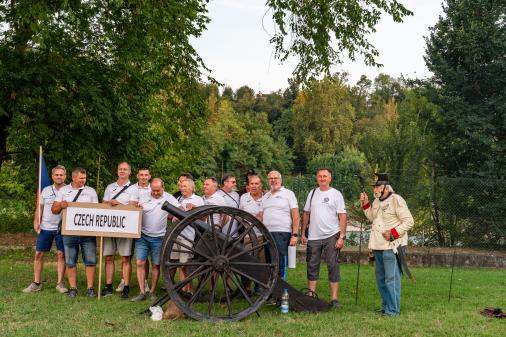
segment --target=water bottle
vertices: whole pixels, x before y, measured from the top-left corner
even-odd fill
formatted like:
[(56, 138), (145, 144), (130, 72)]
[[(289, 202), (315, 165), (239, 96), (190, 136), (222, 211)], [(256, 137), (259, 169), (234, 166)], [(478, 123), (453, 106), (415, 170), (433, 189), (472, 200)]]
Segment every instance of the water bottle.
[(284, 289), (281, 299), (281, 313), (284, 314), (288, 314), (289, 310), (289, 297), (288, 290), (286, 289)]

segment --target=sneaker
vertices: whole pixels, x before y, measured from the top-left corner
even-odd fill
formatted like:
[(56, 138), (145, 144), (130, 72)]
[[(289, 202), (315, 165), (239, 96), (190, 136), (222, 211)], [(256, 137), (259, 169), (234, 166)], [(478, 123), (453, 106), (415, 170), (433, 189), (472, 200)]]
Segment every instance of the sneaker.
[(89, 297), (96, 297), (97, 295), (94, 288), (92, 287), (90, 288), (88, 288), (87, 291), (86, 296)]
[(71, 298), (75, 298), (77, 295), (77, 288), (70, 288), (67, 293), (67, 296)]
[(122, 292), (124, 288), (124, 284), (125, 286), (123, 279), (122, 279), (120, 283), (116, 289), (116, 292)]
[(123, 299), (127, 299), (129, 296), (129, 287), (124, 287), (122, 292), (121, 297)]
[(337, 300), (334, 300), (330, 301), (330, 306), (334, 309), (338, 309), (342, 308), (342, 304)]
[(37, 285), (35, 282), (32, 282), (29, 286), (22, 290), (23, 293), (30, 293), (40, 291), (42, 288), (42, 284)]
[(152, 302), (156, 302), (158, 299), (157, 295), (155, 295), (157, 294), (153, 292), (151, 293), (150, 293), (149, 297)]
[(104, 287), (101, 292), (101, 296), (104, 297), (111, 296), (113, 293), (112, 288), (106, 287)]
[(138, 302), (146, 300), (146, 294), (144, 293), (139, 293), (137, 296), (131, 299), (132, 302)]
[(63, 294), (68, 292), (68, 290), (63, 283), (58, 283), (55, 288), (56, 288), (56, 289), (59, 293)]

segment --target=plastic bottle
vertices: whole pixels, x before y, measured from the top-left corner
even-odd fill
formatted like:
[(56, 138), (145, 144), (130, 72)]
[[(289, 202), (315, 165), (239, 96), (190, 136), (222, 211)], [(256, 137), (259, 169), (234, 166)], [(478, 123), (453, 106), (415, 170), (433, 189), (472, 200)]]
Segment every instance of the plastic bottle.
[(281, 299), (281, 306), (280, 306), (282, 315), (283, 314), (288, 314), (289, 310), (289, 297), (288, 290), (286, 289), (284, 289)]

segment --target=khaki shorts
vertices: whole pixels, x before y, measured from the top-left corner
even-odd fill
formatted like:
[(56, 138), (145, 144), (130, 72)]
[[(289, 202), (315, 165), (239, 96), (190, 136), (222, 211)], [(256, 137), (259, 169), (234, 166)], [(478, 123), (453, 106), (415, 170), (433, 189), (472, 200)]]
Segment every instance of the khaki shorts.
[(110, 256), (117, 254), (121, 256), (132, 256), (133, 244), (133, 239), (129, 238), (116, 238), (106, 237), (104, 239), (103, 256)]
[[(248, 254), (253, 255), (254, 252), (258, 253), (257, 254), (258, 258), (260, 262), (264, 262), (266, 261), (265, 252), (265, 246), (261, 247), (263, 248), (253, 250)], [(249, 249), (253, 247), (253, 243), (251, 240), (250, 235), (249, 237), (248, 235), (244, 237), (244, 243), (245, 249)], [(258, 235), (257, 233), (257, 242), (255, 242), (255, 246), (261, 245), (264, 242), (263, 235)]]
[[(170, 259), (173, 260), (177, 260), (182, 263), (185, 263), (189, 261), (193, 256), (193, 254), (185, 247), (177, 243), (175, 243), (172, 248), (174, 250), (178, 250), (177, 252), (171, 251)], [(176, 241), (176, 242), (180, 242), (185, 245), (189, 247), (192, 247), (192, 242), (189, 241), (180, 237), (178, 237)], [(179, 252), (179, 250), (184, 251), (186, 252)]]

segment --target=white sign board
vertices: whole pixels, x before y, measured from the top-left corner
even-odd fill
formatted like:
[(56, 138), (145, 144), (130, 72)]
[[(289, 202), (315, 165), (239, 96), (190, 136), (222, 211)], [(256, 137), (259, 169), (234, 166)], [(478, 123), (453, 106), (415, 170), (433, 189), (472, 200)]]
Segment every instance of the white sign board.
[(111, 206), (107, 204), (73, 202), (69, 202), (67, 208), (63, 210), (62, 221), (62, 234), (67, 235), (99, 236), (108, 237), (116, 237), (141, 238), (141, 231), (142, 209), (131, 205), (123, 205)]

